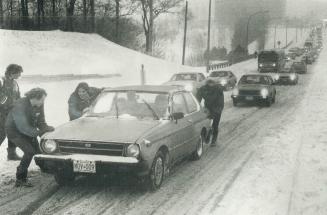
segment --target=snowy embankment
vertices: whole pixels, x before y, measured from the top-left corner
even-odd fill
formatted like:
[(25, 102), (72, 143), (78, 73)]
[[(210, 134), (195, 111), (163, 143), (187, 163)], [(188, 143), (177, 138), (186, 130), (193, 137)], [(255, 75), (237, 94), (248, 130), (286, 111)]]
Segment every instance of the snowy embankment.
[(41, 74), (45, 75), (66, 74), (112, 74), (119, 73), (122, 75), (121, 82), (128, 84), (140, 84), (140, 75), (141, 65), (143, 64), (145, 69), (148, 82), (159, 84), (168, 79), (173, 73), (184, 71), (205, 71), (205, 68), (198, 68), (183, 66), (152, 57), (146, 55), (120, 46), (101, 37), (95, 34), (90, 34), (74, 33), (58, 31), (47, 31), (43, 32), (27, 31), (0, 30), (0, 66), (3, 71), (9, 63), (17, 63), (22, 65), (25, 71), (24, 75), (30, 75)]

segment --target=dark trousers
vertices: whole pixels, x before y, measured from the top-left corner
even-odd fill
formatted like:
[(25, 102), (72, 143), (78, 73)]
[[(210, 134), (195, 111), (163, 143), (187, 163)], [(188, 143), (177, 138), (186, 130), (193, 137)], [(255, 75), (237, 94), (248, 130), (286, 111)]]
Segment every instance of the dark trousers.
[(24, 154), (18, 167), (17, 166), (16, 179), (22, 180), (26, 180), (27, 178), (28, 168), (33, 158), (33, 157), (37, 152), (37, 146), (38, 142), (36, 138), (32, 138), (24, 135), (16, 135), (12, 137), (9, 136), (10, 141), (11, 141), (24, 152)]
[[(0, 146), (3, 143), (6, 138), (5, 124), (6, 120), (8, 114), (3, 112), (0, 112)], [(15, 144), (13, 142), (8, 139), (8, 148), (16, 148)]]
[(217, 141), (219, 129), (219, 125), (221, 117), (222, 112), (221, 114), (221, 112), (218, 112), (211, 115), (211, 116), (213, 120), (212, 126), (213, 132), (213, 143)]

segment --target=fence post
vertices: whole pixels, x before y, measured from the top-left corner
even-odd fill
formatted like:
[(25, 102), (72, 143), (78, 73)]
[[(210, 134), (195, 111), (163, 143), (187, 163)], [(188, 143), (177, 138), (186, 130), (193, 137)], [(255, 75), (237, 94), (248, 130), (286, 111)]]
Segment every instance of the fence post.
[(141, 85), (145, 85), (146, 84), (145, 73), (144, 65), (142, 63), (141, 68)]

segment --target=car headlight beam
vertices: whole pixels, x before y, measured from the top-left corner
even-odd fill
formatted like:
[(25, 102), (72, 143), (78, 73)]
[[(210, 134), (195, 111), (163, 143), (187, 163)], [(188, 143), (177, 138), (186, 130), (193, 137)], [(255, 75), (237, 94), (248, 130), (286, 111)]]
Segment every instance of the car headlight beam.
[(295, 74), (291, 74), (290, 77), (290, 78), (292, 81), (296, 79), (296, 75)]
[(46, 140), (42, 143), (41, 147), (44, 152), (48, 154), (54, 153), (57, 150), (58, 146), (55, 140)]
[(128, 156), (126, 157), (133, 157), (137, 158), (140, 154), (140, 149), (138, 145), (136, 144), (132, 144), (128, 146), (126, 155)]
[(223, 86), (227, 84), (227, 80), (226, 79), (222, 79), (221, 81), (220, 79), (220, 84)]
[(262, 89), (261, 89), (260, 93), (261, 95), (264, 99), (268, 97), (269, 92), (268, 89), (264, 88)]
[(191, 84), (187, 85), (184, 87), (186, 91), (190, 91), (189, 92), (193, 91), (193, 85), (189, 85)]
[(237, 88), (235, 88), (232, 93), (233, 96), (238, 96), (239, 94), (239, 89)]

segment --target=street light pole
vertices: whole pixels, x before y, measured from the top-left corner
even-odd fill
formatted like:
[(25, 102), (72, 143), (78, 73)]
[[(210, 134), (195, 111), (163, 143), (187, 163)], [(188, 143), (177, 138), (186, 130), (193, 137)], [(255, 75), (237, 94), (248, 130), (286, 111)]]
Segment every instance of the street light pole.
[(208, 31), (207, 46), (207, 54), (206, 58), (207, 56), (206, 68), (206, 72), (209, 73), (210, 55), (210, 45), (211, 29), (211, 8), (212, 0), (209, 0), (209, 11), (208, 26)]
[(188, 11), (188, 1), (186, 1), (185, 16), (184, 32), (183, 48), (182, 64), (183, 66), (185, 63), (185, 55), (186, 47), (187, 31), (187, 23), (188, 19), (187, 21)]
[(274, 32), (274, 50), (276, 47), (276, 32), (277, 28), (276, 30), (277, 27), (275, 23)]
[(270, 11), (265, 10), (267, 11), (259, 11), (249, 16), (247, 23), (247, 27), (246, 31), (247, 29), (246, 36), (246, 50), (248, 54), (249, 37), (249, 25), (252, 17), (253, 17), (259, 14), (263, 13), (267, 13)]

